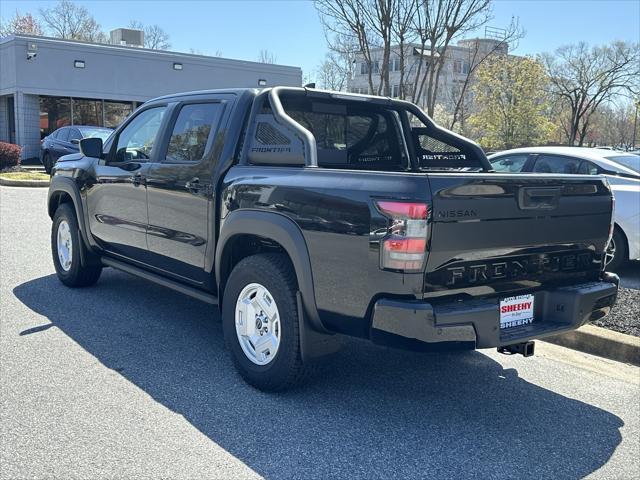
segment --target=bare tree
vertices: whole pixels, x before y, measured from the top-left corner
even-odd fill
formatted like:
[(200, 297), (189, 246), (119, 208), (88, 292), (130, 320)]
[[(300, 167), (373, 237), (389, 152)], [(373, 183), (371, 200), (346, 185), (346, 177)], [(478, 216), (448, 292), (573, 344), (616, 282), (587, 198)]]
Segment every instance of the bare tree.
[(398, 46), (395, 52), (398, 57), (399, 69), (399, 97), (404, 100), (410, 93), (410, 89), (406, 88), (405, 82), (407, 75), (407, 59), (413, 57), (411, 47), (417, 38), (416, 30), (413, 28), (413, 19), (417, 10), (422, 2), (414, 0), (398, 0), (394, 12), (394, 22), (392, 26), (392, 42)]
[(325, 60), (330, 62), (335, 73), (339, 75), (344, 81), (343, 89), (346, 90), (349, 79), (353, 78), (357, 55), (359, 50), (358, 45), (350, 35), (336, 35), (331, 38), (329, 45), (330, 52), (326, 55)]
[(4, 37), (10, 35), (19, 34), (36, 35), (43, 36), (44, 32), (40, 22), (29, 13), (22, 15), (16, 10), (14, 17), (5, 23), (0, 23), (0, 37)]
[(369, 23), (370, 15), (365, 15), (365, 10), (373, 6), (375, 0), (316, 0), (315, 5), (325, 29), (330, 49), (335, 50), (335, 45), (346, 39), (357, 46), (358, 53), (363, 56), (370, 91), (374, 92), (373, 74), (374, 66), (372, 55), (372, 49), (376, 47), (380, 40), (375, 37), (374, 30)]
[(619, 100), (603, 106), (594, 113), (590, 122), (590, 127), (586, 137), (586, 141), (590, 146), (595, 145), (604, 145), (617, 147), (625, 149), (632, 149), (635, 118), (635, 105), (627, 98), (620, 98)]
[[(489, 20), (491, 0), (316, 0), (315, 4), (324, 25), (332, 51), (332, 39), (336, 36), (349, 36), (357, 43), (358, 53), (363, 60), (363, 72), (368, 75), (369, 90), (374, 93), (387, 95), (391, 94), (390, 73), (392, 56), (398, 56), (399, 64), (395, 69), (400, 71), (400, 96), (417, 102), (425, 98), (424, 104), (429, 115), (433, 115), (438, 95), (439, 79), (447, 58), (447, 50), (452, 41), (478, 28)], [(416, 52), (418, 60), (415, 65), (407, 65), (407, 59), (415, 57)], [(379, 75), (379, 81), (374, 82), (374, 74)]]
[[(345, 43), (345, 39), (357, 47), (357, 51), (363, 58), (370, 91), (379, 95), (391, 95), (390, 73), (394, 58), (399, 55), (400, 70), (404, 73), (406, 44), (412, 38), (411, 21), (419, 0), (316, 0), (315, 4), (324, 25), (330, 49), (335, 52), (341, 51), (335, 46)], [(400, 50), (395, 50), (394, 45), (400, 45)], [(374, 83), (374, 75), (379, 76)]]
[(59, 38), (79, 40), (101, 43), (107, 42), (107, 37), (102, 31), (100, 26), (85, 7), (76, 4), (68, 0), (60, 0), (56, 5), (50, 8), (42, 9), (38, 9), (41, 19), (47, 30), (51, 35)]
[(139, 21), (132, 20), (129, 24), (129, 28), (140, 30), (144, 31), (144, 47), (149, 49), (160, 50), (168, 50), (171, 46), (169, 34), (157, 25), (145, 25)]
[(418, 102), (425, 96), (424, 105), (429, 116), (433, 115), (438, 97), (439, 80), (448, 56), (448, 50), (452, 42), (467, 33), (473, 31), (486, 24), (491, 17), (491, 0), (422, 0), (414, 18), (414, 25), (420, 42), (419, 61), (413, 87), (413, 101)]
[(277, 61), (277, 57), (272, 53), (265, 49), (263, 49), (259, 51), (258, 62), (262, 63), (271, 64), (275, 64)]
[(340, 91), (346, 90), (349, 77), (349, 73), (340, 59), (335, 53), (331, 52), (326, 54), (324, 60), (317, 69), (317, 79), (318, 87), (329, 90)]
[(609, 45), (590, 48), (586, 43), (561, 47), (553, 54), (544, 54), (543, 58), (552, 86), (552, 93), (567, 107), (568, 115), (566, 130), (569, 144), (582, 146), (588, 133), (592, 117), (601, 105), (624, 93), (639, 94), (640, 62), (640, 45), (623, 42), (615, 42)]

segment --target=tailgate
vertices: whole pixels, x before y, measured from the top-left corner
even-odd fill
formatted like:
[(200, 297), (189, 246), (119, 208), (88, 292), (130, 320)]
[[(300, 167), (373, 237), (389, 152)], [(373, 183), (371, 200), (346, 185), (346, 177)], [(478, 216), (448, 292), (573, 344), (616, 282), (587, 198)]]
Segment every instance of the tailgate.
[(577, 280), (597, 278), (601, 269), (603, 254), (609, 233), (612, 211), (612, 198), (607, 182), (600, 177), (533, 174), (443, 174), (429, 174), (432, 193), (432, 231), (425, 280), (425, 292), (452, 291), (463, 289), (466, 294), (485, 294), (498, 291), (514, 291), (534, 288), (550, 282), (569, 283)]

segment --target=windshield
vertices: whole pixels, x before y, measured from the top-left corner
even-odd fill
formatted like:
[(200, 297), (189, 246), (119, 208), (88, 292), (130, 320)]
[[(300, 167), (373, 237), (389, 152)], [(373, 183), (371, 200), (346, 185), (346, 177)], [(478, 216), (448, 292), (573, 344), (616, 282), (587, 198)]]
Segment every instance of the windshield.
[(100, 138), (104, 141), (110, 136), (113, 130), (107, 129), (82, 129), (81, 134), (82, 132), (83, 138)]
[(615, 162), (628, 169), (640, 174), (640, 155), (625, 154), (627, 155), (620, 155), (606, 156), (606, 158)]

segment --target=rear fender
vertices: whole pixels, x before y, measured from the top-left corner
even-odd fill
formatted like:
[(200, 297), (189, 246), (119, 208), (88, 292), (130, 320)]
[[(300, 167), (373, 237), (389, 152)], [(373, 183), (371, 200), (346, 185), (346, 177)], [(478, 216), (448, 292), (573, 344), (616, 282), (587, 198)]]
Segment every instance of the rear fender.
[(315, 299), (311, 266), (305, 240), (298, 226), (291, 220), (283, 215), (277, 213), (254, 210), (240, 210), (229, 214), (222, 225), (216, 249), (215, 264), (216, 283), (219, 289), (219, 298), (222, 298), (224, 284), (231, 270), (230, 261), (230, 242), (235, 236), (246, 234), (261, 236), (276, 242), (286, 251), (294, 267), (305, 310), (313, 327), (322, 332), (326, 332), (319, 318)]

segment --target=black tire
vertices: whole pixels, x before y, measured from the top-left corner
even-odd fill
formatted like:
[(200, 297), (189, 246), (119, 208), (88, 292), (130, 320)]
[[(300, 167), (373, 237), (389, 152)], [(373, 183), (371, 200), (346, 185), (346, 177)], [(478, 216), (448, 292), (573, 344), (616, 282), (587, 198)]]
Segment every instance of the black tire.
[(628, 252), (626, 239), (618, 227), (615, 227), (612, 238), (612, 243), (607, 248), (608, 253), (611, 246), (614, 245), (615, 249), (613, 257), (605, 267), (607, 271), (614, 272), (618, 271), (626, 262), (628, 259)]
[[(301, 382), (309, 372), (309, 368), (301, 361), (297, 304), (296, 298), (297, 286), (296, 278), (288, 258), (281, 254), (259, 254), (242, 259), (235, 267), (230, 275), (224, 291), (222, 314), (222, 323), (225, 342), (231, 354), (234, 365), (245, 381), (259, 390), (268, 391), (283, 391)], [(274, 357), (267, 365), (258, 365), (250, 360), (244, 352), (238, 339), (235, 324), (236, 302), (243, 289), (251, 283), (258, 283), (267, 289), (275, 301), (279, 313), (281, 333), (280, 344)]]
[(52, 169), (53, 165), (52, 164), (52, 160), (50, 154), (46, 152), (43, 157), (43, 161), (42, 161), (45, 171), (47, 174), (51, 174)]
[[(101, 275), (102, 268), (86, 249), (80, 234), (74, 208), (68, 203), (63, 203), (57, 209), (53, 219), (51, 238), (51, 243), (53, 262), (59, 280), (68, 287), (84, 287), (94, 285)], [(65, 270), (62, 265), (58, 253), (58, 231), (59, 227), (62, 222), (66, 222), (69, 228), (71, 243), (71, 258), (70, 267)], [(83, 265), (81, 261), (81, 248), (87, 262), (91, 259), (95, 265)]]

